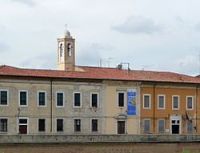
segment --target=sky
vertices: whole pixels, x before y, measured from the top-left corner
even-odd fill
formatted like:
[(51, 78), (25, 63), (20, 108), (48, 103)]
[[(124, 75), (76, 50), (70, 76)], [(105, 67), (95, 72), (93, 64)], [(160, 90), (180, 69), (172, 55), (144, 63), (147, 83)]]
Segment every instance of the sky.
[(73, 37), (76, 41), (76, 65), (96, 66), (100, 66), (100, 59), (102, 62), (102, 66), (109, 67), (115, 67), (120, 63), (130, 63), (131, 70), (171, 71), (191, 75), (200, 75), (200, 0), (105, 0), (0, 0), (0, 64), (10, 65), (18, 67), (48, 69), (56, 69), (57, 57), (57, 39), (64, 34), (66, 24)]

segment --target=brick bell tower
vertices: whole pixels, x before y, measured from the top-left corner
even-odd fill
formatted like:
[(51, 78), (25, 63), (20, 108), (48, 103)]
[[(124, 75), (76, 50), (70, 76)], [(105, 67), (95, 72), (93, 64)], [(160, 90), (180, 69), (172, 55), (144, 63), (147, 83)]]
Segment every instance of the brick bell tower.
[(70, 71), (74, 71), (75, 69), (75, 39), (73, 38), (72, 37), (69, 31), (66, 29), (63, 37), (58, 38), (57, 41), (58, 46), (57, 48), (58, 52), (57, 50), (58, 60), (57, 58), (58, 62), (58, 70)]

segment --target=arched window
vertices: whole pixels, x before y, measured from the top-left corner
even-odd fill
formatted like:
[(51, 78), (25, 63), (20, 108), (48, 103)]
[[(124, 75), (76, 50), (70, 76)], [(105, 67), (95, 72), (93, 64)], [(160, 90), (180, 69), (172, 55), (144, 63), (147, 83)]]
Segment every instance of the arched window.
[(59, 47), (60, 53), (60, 57), (63, 57), (63, 44), (61, 43)]
[(72, 56), (72, 46), (69, 42), (67, 45), (68, 56)]

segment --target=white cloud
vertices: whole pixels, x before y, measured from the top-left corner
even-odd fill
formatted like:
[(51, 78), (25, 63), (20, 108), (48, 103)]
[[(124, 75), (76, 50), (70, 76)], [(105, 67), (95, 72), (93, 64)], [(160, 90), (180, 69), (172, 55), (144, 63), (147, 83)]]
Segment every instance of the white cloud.
[(27, 5), (27, 6), (31, 6), (31, 7), (36, 5), (36, 2), (33, 0), (11, 0), (12, 2), (16, 2)]
[(9, 47), (6, 43), (2, 42), (0, 42), (0, 53), (4, 52), (9, 51)]
[(27, 59), (23, 61), (20, 61), (19, 65), (20, 67), (29, 68), (36, 68), (40, 69), (42, 68), (51, 69), (55, 69), (56, 67), (56, 59), (57, 59), (55, 55), (54, 56), (53, 52), (51, 53), (44, 53), (40, 55), (32, 57), (32, 58)]
[[(192, 63), (192, 59), (178, 58), (195, 54), (191, 50), (194, 46), (198, 47), (200, 36), (198, 30), (200, 26), (197, 24), (194, 31), (194, 24), (200, 23), (199, 16), (200, 11), (199, 8), (200, 0), (189, 1), (175, 0), (162, 1), (158, 0), (149, 1), (143, 0), (128, 0), (124, 1), (118, 0), (64, 0), (0, 0), (0, 43), (1, 52), (0, 50), (1, 63), (16, 66), (44, 68), (56, 67), (57, 52), (56, 49), (57, 43), (56, 38), (62, 34), (64, 30), (64, 26), (67, 22), (70, 31), (76, 40), (76, 63), (79, 65), (98, 65), (100, 58), (104, 58), (106, 64), (106, 59), (113, 58), (110, 63), (114, 65), (124, 61), (129, 61), (135, 69), (140, 65), (146, 69), (155, 68), (154, 70), (180, 71), (185, 73), (192, 74), (198, 71), (197, 65)], [(190, 61), (186, 65), (185, 61)]]
[(198, 73), (198, 69), (200, 68), (199, 61), (199, 57), (197, 56), (192, 55), (188, 55), (182, 58), (178, 59), (177, 60), (175, 64), (177, 68), (177, 70), (183, 73), (187, 73), (192, 74)]
[(88, 65), (99, 66), (100, 60), (101, 59), (105, 58), (105, 55), (102, 54), (107, 53), (112, 50), (112, 47), (108, 45), (104, 45), (97, 43), (93, 43), (91, 44), (90, 44), (86, 47), (82, 49), (81, 50), (77, 56), (77, 60), (79, 65)]
[(174, 59), (167, 63), (165, 65), (161, 64), (157, 66), (157, 69), (159, 69), (167, 71), (171, 71), (180, 73), (193, 75), (195, 76), (199, 74), (200, 72), (200, 64), (199, 57), (194, 55), (187, 55), (185, 56), (184, 56)]
[(123, 23), (119, 25), (115, 26), (114, 26), (111, 28), (119, 32), (130, 34), (140, 34), (138, 33), (147, 34), (152, 34), (158, 32), (160, 32), (162, 30), (161, 26), (157, 25), (152, 19), (143, 17), (141, 16), (132, 16), (130, 17)]
[(194, 27), (196, 31), (200, 32), (200, 23), (197, 23)]
[(175, 19), (178, 24), (184, 24), (185, 22), (183, 18), (179, 16), (175, 17)]

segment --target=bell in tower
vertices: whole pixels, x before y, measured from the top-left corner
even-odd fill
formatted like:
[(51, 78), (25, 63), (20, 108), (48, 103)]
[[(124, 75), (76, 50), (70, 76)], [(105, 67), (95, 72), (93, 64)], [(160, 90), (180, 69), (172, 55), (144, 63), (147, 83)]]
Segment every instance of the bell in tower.
[(75, 69), (75, 39), (73, 39), (69, 31), (67, 30), (66, 30), (63, 37), (61, 37), (57, 39), (58, 45), (58, 68), (59, 70), (70, 71), (74, 71)]

